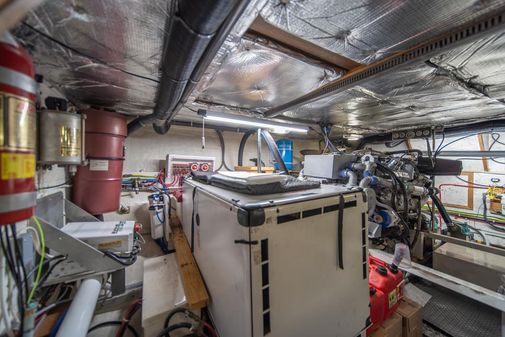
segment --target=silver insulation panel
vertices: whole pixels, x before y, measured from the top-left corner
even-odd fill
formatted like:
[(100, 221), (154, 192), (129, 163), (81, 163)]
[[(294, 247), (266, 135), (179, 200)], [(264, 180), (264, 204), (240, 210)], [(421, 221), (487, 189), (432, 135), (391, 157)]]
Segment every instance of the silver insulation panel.
[(469, 21), (485, 13), (490, 12), (502, 6), (504, 2), (497, 0), (462, 0), (454, 1), (432, 0), (314, 0), (270, 0), (261, 12), (261, 16), (268, 22), (273, 25), (336, 53), (361, 63), (371, 63), (391, 54), (408, 48), (425, 40)]
[(331, 96), (284, 113), (284, 117), (314, 121), (322, 121), (338, 125), (357, 128), (358, 133), (375, 133), (407, 128), (435, 125), (457, 125), (492, 119), (505, 118), (505, 104), (501, 101), (504, 95), (505, 77), (503, 73), (505, 66), (505, 49), (503, 33), (483, 39), (439, 56), (421, 65), (372, 79), (362, 86), (357, 86)]
[(467, 87), (483, 93), (485, 95), (498, 100), (505, 100), (505, 32), (479, 40), (464, 47), (456, 49), (432, 59), (432, 63), (444, 70), (451, 76), (458, 81), (467, 85)]
[(258, 39), (255, 41), (243, 38), (236, 44), (229, 44), (230, 51), (224, 59), (219, 70), (214, 75), (210, 84), (199, 96), (198, 101), (226, 105), (242, 109), (252, 109), (257, 112), (285, 103), (321, 86), (341, 76), (332, 68), (314, 62), (265, 40)]
[[(503, 1), (487, 0), (438, 1), (432, 0), (365, 0), (355, 1), (333, 0), (254, 0), (226, 40), (177, 119), (197, 120), (195, 109), (204, 108), (236, 114), (257, 114), (302, 95), (341, 75), (332, 69), (269, 42), (242, 36), (258, 13), (271, 24), (361, 63), (368, 63), (409, 47), (503, 5)], [(110, 108), (129, 115), (144, 115), (152, 113), (156, 98), (166, 19), (172, 14), (167, 10), (172, 0), (50, 0), (36, 9), (15, 32), (31, 52), (38, 72), (77, 105), (96, 105)], [(283, 117), (296, 122), (333, 122), (341, 131), (368, 134), (415, 126), (460, 124), (489, 119), (504, 118), (505, 78), (505, 37), (501, 34), (483, 39), (434, 58), (428, 63), (374, 79), (363, 85), (285, 113)]]
[(64, 0), (51, 0), (38, 7), (25, 21), (29, 25), (20, 25), (15, 34), (25, 43), (33, 57), (37, 72), (43, 75), (46, 81), (55, 86), (73, 102), (79, 104), (103, 106), (134, 115), (150, 114), (154, 105), (159, 76), (158, 70), (161, 57), (165, 22), (168, 14), (169, 0), (102, 0), (86, 1)]

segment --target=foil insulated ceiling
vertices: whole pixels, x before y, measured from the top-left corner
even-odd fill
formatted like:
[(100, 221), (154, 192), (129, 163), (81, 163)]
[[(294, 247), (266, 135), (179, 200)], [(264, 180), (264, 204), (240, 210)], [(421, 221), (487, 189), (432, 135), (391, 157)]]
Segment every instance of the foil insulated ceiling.
[(169, 8), (167, 0), (99, 0), (93, 1), (51, 0), (38, 7), (17, 30), (16, 34), (26, 45), (32, 55), (38, 73), (42, 74), (48, 83), (55, 86), (74, 103), (107, 107), (121, 112), (138, 115), (151, 113), (154, 105), (159, 76), (159, 65), (161, 57), (165, 23)]
[(260, 14), (264, 20), (273, 25), (329, 50), (361, 63), (371, 63), (393, 53), (406, 49), (431, 37), (470, 21), (478, 16), (503, 6), (503, 2), (498, 0), (460, 0), (456, 1), (424, 0), (357, 0), (352, 1), (344, 0), (269, 0), (268, 4), (264, 7)]
[[(366, 64), (407, 48), (504, 6), (503, 1), (491, 0), (440, 1), (436, 0), (253, 0), (222, 46), (184, 107), (178, 114), (177, 120), (199, 121), (195, 110), (203, 108), (234, 114), (257, 115), (306, 94), (343, 75), (332, 66), (320, 63), (271, 41), (244, 33), (258, 14), (268, 23), (347, 58)], [(42, 74), (46, 82), (56, 87), (75, 104), (107, 107), (125, 114), (138, 116), (151, 114), (156, 102), (164, 40), (169, 33), (165, 31), (166, 20), (173, 15), (169, 10), (176, 0), (50, 0), (39, 6), (14, 32), (26, 45), (33, 57), (38, 73)], [(334, 95), (285, 112), (279, 117), (288, 120), (310, 123), (328, 122), (337, 126), (344, 132), (371, 134), (409, 127), (446, 124), (451, 125), (504, 117), (505, 81), (505, 36), (499, 33), (439, 55), (424, 63), (378, 77)]]
[(505, 100), (505, 33), (500, 33), (477, 41), (461, 48), (455, 49), (447, 53), (442, 54), (432, 59), (431, 62), (442, 70), (447, 71), (447, 74), (466, 86), (473, 91), (480, 92), (493, 99), (501, 100)]
[(285, 112), (284, 116), (299, 120), (318, 121), (355, 128), (356, 132), (361, 134), (378, 133), (398, 129), (435, 125), (450, 125), (468, 123), (497, 118), (505, 118), (505, 104), (490, 98), (476, 91), (470, 90), (464, 83), (460, 83), (446, 72), (425, 64), (401, 71), (386, 77), (379, 77), (369, 81), (364, 85), (354, 87), (329, 97), (301, 107), (293, 111)]
[(210, 80), (211, 84), (201, 94), (197, 101), (209, 103), (225, 105), (240, 109), (252, 109), (257, 112), (285, 103), (321, 86), (341, 76), (341, 73), (337, 72), (332, 68), (314, 62), (265, 40), (258, 40), (254, 41), (243, 38), (239, 43), (230, 44), (230, 48), (226, 58), (222, 62), (220, 68)]

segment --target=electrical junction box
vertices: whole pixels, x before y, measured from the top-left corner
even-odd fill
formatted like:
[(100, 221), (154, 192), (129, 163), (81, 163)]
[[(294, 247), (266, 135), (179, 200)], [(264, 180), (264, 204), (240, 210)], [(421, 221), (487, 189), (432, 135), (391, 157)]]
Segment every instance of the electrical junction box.
[(303, 174), (306, 176), (319, 178), (324, 179), (339, 179), (339, 172), (344, 169), (349, 167), (350, 164), (356, 161), (357, 157), (355, 155), (343, 154), (330, 154), (326, 155), (306, 155), (304, 159), (304, 165)]
[(175, 183), (178, 179), (182, 184), (182, 179), (189, 174), (194, 171), (210, 172), (214, 171), (215, 167), (215, 157), (192, 156), (184, 155), (173, 154), (169, 154), (166, 158), (166, 183), (174, 182)]
[(118, 253), (128, 253), (132, 251), (134, 242), (135, 225), (135, 221), (108, 221), (104, 222), (77, 222), (69, 223), (62, 228), (64, 232), (94, 247), (99, 250), (106, 250)]

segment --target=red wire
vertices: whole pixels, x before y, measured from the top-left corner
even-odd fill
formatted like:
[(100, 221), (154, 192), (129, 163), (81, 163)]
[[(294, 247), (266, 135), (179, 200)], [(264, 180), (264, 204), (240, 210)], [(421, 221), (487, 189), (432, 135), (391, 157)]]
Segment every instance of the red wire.
[[(462, 215), (454, 215), (454, 217), (459, 218), (470, 220), (478, 222), (487, 223), (490, 221), (488, 219), (488, 221), (481, 219), (476, 218)], [(501, 227), (505, 227), (505, 223), (503, 223), (494, 221), (491, 223), (495, 226)]]
[(118, 328), (116, 332), (115, 337), (121, 337), (121, 333), (123, 332), (126, 327), (126, 326), (135, 312), (139, 309), (142, 304), (142, 299), (140, 299), (132, 302), (128, 307), (122, 319), (122, 323)]
[(203, 325), (210, 331), (213, 337), (218, 337), (216, 332), (212, 326), (206, 322), (202, 321)]

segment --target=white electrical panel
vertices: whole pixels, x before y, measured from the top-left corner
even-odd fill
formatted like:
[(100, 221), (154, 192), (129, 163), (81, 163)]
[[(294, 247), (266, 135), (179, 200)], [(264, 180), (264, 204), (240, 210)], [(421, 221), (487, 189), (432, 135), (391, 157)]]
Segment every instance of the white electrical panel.
[(135, 221), (107, 221), (103, 222), (77, 222), (69, 223), (62, 228), (64, 232), (94, 247), (99, 250), (105, 250), (122, 253), (128, 253), (132, 251), (134, 242), (135, 225)]
[(187, 155), (169, 154), (166, 159), (166, 183), (178, 183), (182, 184), (182, 179), (193, 171), (212, 172), (215, 168), (215, 157), (191, 156)]

